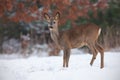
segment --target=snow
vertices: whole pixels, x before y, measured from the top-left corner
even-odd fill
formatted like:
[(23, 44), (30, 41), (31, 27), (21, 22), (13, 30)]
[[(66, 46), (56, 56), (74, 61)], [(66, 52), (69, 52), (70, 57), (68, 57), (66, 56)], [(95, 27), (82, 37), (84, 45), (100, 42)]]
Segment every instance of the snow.
[[(105, 67), (102, 69), (100, 69), (100, 55), (98, 54), (97, 58), (94, 63), (93, 66), (90, 66), (89, 63), (92, 57), (92, 55), (88, 54), (78, 54), (80, 52), (77, 50), (73, 50), (71, 55), (69, 63), (69, 67), (67, 68), (63, 68), (62, 65), (62, 54), (61, 56), (57, 56), (45, 57), (32, 56), (28, 58), (16, 57), (18, 58), (3, 58), (1, 57), (5, 55), (0, 55), (0, 80), (120, 80), (120, 75), (119, 77), (120, 71), (120, 52), (105, 52)], [(74, 53), (75, 53), (77, 54), (73, 54)]]

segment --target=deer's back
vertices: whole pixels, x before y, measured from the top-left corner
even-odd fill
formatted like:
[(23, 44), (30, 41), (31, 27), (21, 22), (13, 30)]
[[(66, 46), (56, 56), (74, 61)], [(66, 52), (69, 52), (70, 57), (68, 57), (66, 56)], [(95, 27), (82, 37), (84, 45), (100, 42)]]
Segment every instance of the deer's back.
[(61, 35), (60, 42), (64, 47), (65, 45), (64, 44), (68, 43), (66, 44), (72, 48), (80, 47), (84, 45), (87, 45), (87, 43), (91, 42), (89, 43), (96, 41), (98, 37), (99, 32), (98, 34), (100, 28), (96, 25), (94, 24), (88, 23), (90, 24), (86, 24), (74, 27), (75, 28), (72, 28), (69, 30), (62, 32), (61, 31), (60, 37)]

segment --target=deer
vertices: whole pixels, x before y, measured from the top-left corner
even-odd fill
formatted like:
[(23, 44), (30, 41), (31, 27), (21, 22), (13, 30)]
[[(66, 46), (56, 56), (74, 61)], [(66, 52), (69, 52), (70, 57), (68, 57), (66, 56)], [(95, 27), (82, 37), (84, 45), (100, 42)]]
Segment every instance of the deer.
[(90, 50), (92, 54), (92, 58), (90, 62), (91, 67), (92, 66), (94, 61), (95, 60), (98, 53), (99, 51), (100, 55), (100, 67), (101, 69), (104, 68), (104, 50), (102, 46), (98, 43), (98, 38), (101, 32), (101, 28), (95, 24), (93, 23), (82, 24), (82, 25), (71, 28), (71, 29), (60, 31), (59, 27), (58, 23), (59, 25), (60, 15), (61, 17), (60, 12), (56, 12), (55, 16), (51, 16), (47, 13), (44, 13), (43, 16), (45, 20), (47, 23), (48, 27), (50, 31), (50, 35), (53, 41), (60, 50), (63, 50), (63, 67), (67, 68), (69, 63), (70, 53), (71, 53), (71, 49), (78, 48), (85, 46), (87, 46)]

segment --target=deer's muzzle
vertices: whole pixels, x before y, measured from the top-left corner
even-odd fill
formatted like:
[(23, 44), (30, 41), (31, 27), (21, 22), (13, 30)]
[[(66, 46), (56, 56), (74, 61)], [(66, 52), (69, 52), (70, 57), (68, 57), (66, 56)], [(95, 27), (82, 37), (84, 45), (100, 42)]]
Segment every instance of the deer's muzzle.
[(54, 26), (50, 26), (48, 27), (52, 29), (53, 27)]

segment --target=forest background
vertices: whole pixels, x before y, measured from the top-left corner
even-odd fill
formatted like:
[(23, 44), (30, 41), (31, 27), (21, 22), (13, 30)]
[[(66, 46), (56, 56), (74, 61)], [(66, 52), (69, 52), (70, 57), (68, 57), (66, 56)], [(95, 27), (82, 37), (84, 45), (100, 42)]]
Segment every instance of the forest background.
[[(120, 47), (120, 1), (118, 0), (62, 0), (64, 1), (58, 0), (0, 0), (0, 53), (7, 53), (7, 48), (9, 53), (15, 52), (14, 51), (10, 52), (10, 49), (15, 49), (14, 46), (15, 48), (14, 44), (10, 45), (10, 40), (14, 38), (14, 42), (12, 43), (15, 43), (15, 41), (19, 43), (21, 42), (20, 36), (22, 35), (20, 34), (27, 35), (28, 32), (30, 35), (30, 46), (33, 46), (37, 44), (43, 45), (44, 44), (50, 45), (50, 49), (52, 45), (52, 47), (55, 48), (55, 46), (50, 37), (49, 31), (46, 22), (44, 21), (43, 14), (43, 13), (47, 12), (48, 13), (52, 15), (53, 15), (58, 11), (59, 11), (61, 15), (59, 25), (61, 30), (67, 30), (71, 28), (71, 27), (75, 27), (76, 25), (80, 26), (78, 25), (89, 23), (94, 23), (98, 25), (98, 26), (102, 28), (102, 32), (99, 38), (99, 41), (103, 46), (106, 51), (109, 50), (113, 49), (118, 48)], [(4, 47), (5, 43), (11, 46), (8, 48)], [(18, 47), (17, 45), (18, 49), (20, 46)], [(52, 49), (55, 50), (57, 49)]]

